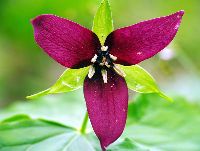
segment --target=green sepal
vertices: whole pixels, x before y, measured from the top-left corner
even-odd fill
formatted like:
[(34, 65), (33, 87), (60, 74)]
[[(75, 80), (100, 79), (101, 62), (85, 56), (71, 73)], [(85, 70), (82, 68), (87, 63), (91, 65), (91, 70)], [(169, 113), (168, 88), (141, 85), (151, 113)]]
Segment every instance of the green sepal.
[(25, 97), (28, 99), (36, 99), (36, 98), (50, 94), (64, 93), (68, 92), (73, 91), (82, 87), (83, 83), (85, 78), (88, 73), (89, 67), (84, 67), (86, 68), (76, 69), (68, 69), (64, 72), (53, 86), (48, 89), (33, 95)]
[(108, 0), (103, 0), (101, 3), (100, 7), (99, 7), (97, 12), (94, 18), (93, 25), (92, 31), (93, 29), (93, 31), (98, 37), (102, 46), (103, 46), (105, 41), (107, 37), (114, 29), (113, 23), (112, 14), (109, 2)]
[(168, 101), (173, 102), (173, 100), (169, 97), (164, 94), (159, 88), (154, 79), (147, 71), (138, 65), (126, 66), (124, 66), (120, 65), (121, 69), (125, 72), (126, 76), (125, 79), (127, 83), (129, 89), (130, 89), (137, 92), (142, 93), (155, 93), (162, 97), (163, 98)]

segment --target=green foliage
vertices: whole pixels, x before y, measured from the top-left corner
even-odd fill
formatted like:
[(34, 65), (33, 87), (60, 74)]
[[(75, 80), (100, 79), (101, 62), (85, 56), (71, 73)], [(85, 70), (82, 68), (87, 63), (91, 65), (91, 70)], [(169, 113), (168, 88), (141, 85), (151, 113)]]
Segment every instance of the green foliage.
[[(80, 126), (83, 119), (84, 119), (82, 114), (85, 107), (83, 100), (83, 96), (80, 96), (81, 92), (77, 91), (54, 97), (44, 97), (37, 101), (25, 103), (21, 103), (13, 106), (4, 111), (0, 111), (0, 117), (4, 117), (0, 125), (0, 151), (24, 151), (28, 149), (31, 151), (45, 150), (52, 151), (63, 151), (61, 150), (77, 151), (82, 150), (97, 151), (101, 150), (98, 141), (90, 127), (87, 128), (87, 134), (83, 135), (80, 132)], [(200, 114), (200, 105), (187, 102), (181, 98), (177, 98), (175, 102), (171, 104), (161, 101), (157, 95), (148, 94), (144, 95), (138, 95), (135, 100), (131, 101), (129, 104), (128, 119), (126, 128), (123, 134), (115, 143), (108, 147), (108, 151), (145, 151), (150, 150), (152, 151), (157, 150), (164, 151), (168, 150), (179, 151), (196, 151), (200, 150), (200, 132), (198, 126), (194, 126), (200, 124), (199, 116)], [(15, 115), (10, 118), (6, 112), (11, 113), (11, 111), (15, 112), (12, 114), (20, 113), (23, 115)], [(73, 125), (67, 125), (72, 121), (76, 120), (81, 122)], [(65, 116), (65, 118), (60, 119), (60, 116)], [(78, 115), (76, 111), (80, 111)]]
[[(197, 125), (200, 124), (199, 114), (200, 116), (200, 105), (196, 103), (197, 104), (190, 103), (182, 98), (176, 98), (174, 103), (170, 104), (165, 102), (159, 101), (159, 97), (155, 95), (141, 95), (136, 98), (136, 103), (131, 103), (129, 106), (129, 112), (128, 117), (127, 128), (123, 135), (127, 138), (133, 141), (131, 142), (139, 145), (141, 149), (150, 150), (158, 150), (165, 151), (169, 150), (178, 151), (196, 151), (200, 150), (200, 144), (199, 146), (200, 138), (200, 131)], [(139, 108), (143, 108), (141, 112)], [(137, 113), (137, 117), (133, 116)]]
[(0, 121), (1, 121), (6, 118), (9, 117), (20, 114), (27, 115), (31, 117), (32, 118), (40, 118), (45, 119), (51, 121), (55, 121), (59, 123), (67, 125), (71, 127), (76, 127), (77, 125), (81, 125), (82, 121), (82, 120), (79, 119), (83, 119), (86, 109), (85, 103), (83, 95), (82, 89), (78, 89), (80, 90), (73, 91), (66, 94), (62, 94), (52, 95), (47, 96), (38, 98), (34, 101), (28, 101), (20, 103), (13, 104), (12, 106), (6, 108), (6, 110), (0, 110)]
[(22, 120), (19, 120), (19, 115), (17, 119), (13, 118), (12, 119), (14, 120), (9, 120), (9, 122), (3, 122), (0, 126), (0, 150), (3, 151), (13, 151), (11, 150), (23, 151), (27, 150), (34, 151), (42, 150), (47, 151), (51, 151), (72, 150), (90, 150), (92, 151), (91, 146), (87, 141), (86, 139), (85, 139), (75, 130), (66, 126), (60, 125), (56, 123), (50, 122), (43, 120), (39, 119), (35, 120), (27, 117), (25, 118), (21, 115)]
[(98, 36), (102, 46), (103, 44), (104, 46), (104, 43), (107, 37), (114, 29), (113, 24), (112, 15), (110, 7), (108, 0), (103, 0), (94, 18), (93, 24), (93, 28), (94, 34), (95, 32), (97, 36)]
[(68, 92), (73, 91), (82, 87), (83, 83), (84, 80), (88, 72), (89, 68), (90, 67), (84, 67), (86, 68), (76, 69), (68, 69), (65, 71), (54, 85), (48, 89), (33, 95), (26, 97), (29, 99), (33, 99), (46, 95), (50, 94), (54, 94)]
[(137, 65), (129, 66), (125, 66), (119, 65), (126, 74), (125, 80), (126, 80), (129, 89), (130, 89), (137, 92), (142, 93), (156, 93), (165, 99), (171, 102), (173, 101), (172, 99), (167, 96), (162, 92), (161, 91), (158, 87), (155, 80), (153, 78), (148, 72), (141, 67)]

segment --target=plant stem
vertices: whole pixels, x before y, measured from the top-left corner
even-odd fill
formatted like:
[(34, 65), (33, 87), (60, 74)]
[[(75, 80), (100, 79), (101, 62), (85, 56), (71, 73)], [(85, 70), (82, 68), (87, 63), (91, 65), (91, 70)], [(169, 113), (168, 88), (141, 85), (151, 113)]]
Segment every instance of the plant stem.
[(82, 125), (80, 131), (83, 135), (84, 133), (85, 135), (87, 126), (88, 120), (88, 112), (86, 112)]

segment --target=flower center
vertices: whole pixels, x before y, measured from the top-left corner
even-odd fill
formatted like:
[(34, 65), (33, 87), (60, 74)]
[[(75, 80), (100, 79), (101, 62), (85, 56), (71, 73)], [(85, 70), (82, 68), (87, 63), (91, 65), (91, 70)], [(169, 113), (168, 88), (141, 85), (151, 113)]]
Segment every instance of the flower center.
[(109, 68), (114, 69), (116, 73), (117, 73), (121, 76), (124, 77), (126, 76), (124, 72), (122, 71), (118, 65), (113, 63), (113, 62), (117, 60), (117, 57), (116, 57), (109, 53), (108, 46), (102, 46), (100, 51), (99, 49), (97, 54), (95, 54), (95, 55), (91, 60), (92, 64), (93, 63), (90, 67), (88, 75), (89, 78), (92, 78), (95, 73), (96, 72), (101, 73), (103, 78), (104, 83), (107, 83), (107, 71)]

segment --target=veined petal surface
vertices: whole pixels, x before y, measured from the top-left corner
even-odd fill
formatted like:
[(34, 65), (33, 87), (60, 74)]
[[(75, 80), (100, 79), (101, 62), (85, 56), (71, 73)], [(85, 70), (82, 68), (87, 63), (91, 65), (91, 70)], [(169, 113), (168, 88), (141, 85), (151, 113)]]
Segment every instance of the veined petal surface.
[(41, 15), (32, 20), (32, 22), (34, 29), (34, 33), (35, 39), (39, 46), (51, 57), (59, 63), (64, 66), (70, 68), (79, 68), (84, 67), (89, 65), (90, 63), (91, 58), (95, 55), (96, 51), (101, 47), (98, 37), (91, 31), (90, 30), (83, 27), (78, 24), (63, 18), (55, 16), (56, 15)]
[(128, 89), (125, 81), (123, 77), (120, 76), (113, 71), (112, 70), (108, 70), (108, 83), (104, 83), (101, 74), (95, 74), (93, 78), (91, 79), (90, 80), (87, 76), (84, 82), (84, 94), (89, 115), (90, 120), (95, 133), (99, 139), (101, 143), (102, 149), (103, 150), (109, 145), (119, 138), (123, 131), (125, 126), (127, 116), (128, 98)]
[(108, 46), (111, 54), (118, 57), (117, 63), (124, 65), (132, 65), (136, 64), (153, 56), (165, 48), (174, 38), (179, 28), (184, 11), (180, 11), (171, 15), (150, 20), (141, 22), (137, 24), (127, 27), (116, 30), (109, 35), (106, 40), (105, 45)]

